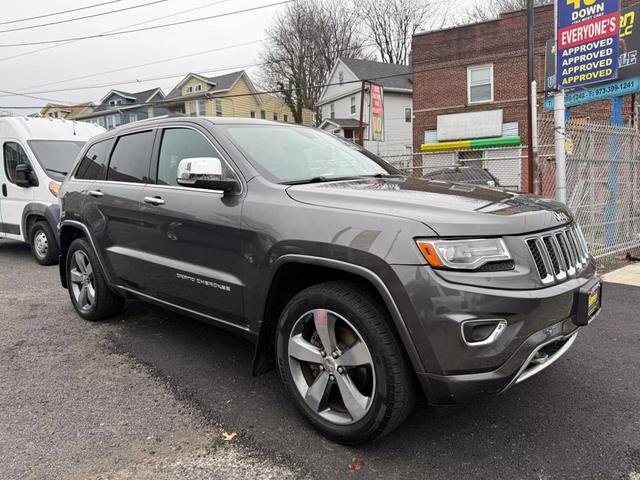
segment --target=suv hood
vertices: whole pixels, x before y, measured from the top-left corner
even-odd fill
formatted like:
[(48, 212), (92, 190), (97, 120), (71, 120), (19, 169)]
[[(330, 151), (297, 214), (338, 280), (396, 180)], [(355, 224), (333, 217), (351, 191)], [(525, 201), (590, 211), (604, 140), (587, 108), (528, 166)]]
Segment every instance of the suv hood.
[(572, 222), (572, 215), (562, 203), (533, 196), (508, 192), (499, 189), (407, 177), (380, 179), (374, 178), (291, 186), (286, 189), (292, 199), (306, 204), (407, 218), (421, 222), (443, 237), (518, 235), (557, 227)]

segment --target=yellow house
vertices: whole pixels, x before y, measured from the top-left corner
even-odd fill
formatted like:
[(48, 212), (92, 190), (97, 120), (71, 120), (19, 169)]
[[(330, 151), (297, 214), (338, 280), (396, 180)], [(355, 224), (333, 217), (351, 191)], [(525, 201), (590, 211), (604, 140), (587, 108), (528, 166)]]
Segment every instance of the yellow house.
[[(184, 113), (191, 116), (234, 117), (255, 118), (290, 123), (294, 123), (294, 118), (290, 110), (282, 99), (275, 95), (259, 92), (244, 70), (214, 77), (206, 77), (190, 72), (159, 104), (173, 112)], [(313, 126), (313, 111), (305, 109), (303, 116), (303, 124)]]
[(64, 119), (68, 117), (74, 117), (80, 115), (91, 113), (95, 109), (95, 105), (89, 101), (88, 103), (84, 103), (75, 105), (66, 105), (50, 103), (45, 106), (40, 112), (40, 116), (47, 118), (60, 118)]

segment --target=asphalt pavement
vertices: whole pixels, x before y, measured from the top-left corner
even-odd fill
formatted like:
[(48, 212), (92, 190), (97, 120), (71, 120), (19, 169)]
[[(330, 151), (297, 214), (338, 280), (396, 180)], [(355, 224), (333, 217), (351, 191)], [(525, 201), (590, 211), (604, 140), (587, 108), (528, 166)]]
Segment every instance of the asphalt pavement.
[[(611, 479), (640, 480), (640, 287), (605, 284), (603, 312), (598, 319), (582, 331), (570, 351), (551, 368), (499, 396), (482, 399), (472, 404), (439, 411), (420, 401), (410, 419), (396, 431), (375, 444), (349, 449), (325, 440), (306, 424), (285, 395), (275, 371), (257, 378), (251, 377), (252, 345), (234, 334), (139, 302), (130, 302), (124, 315), (100, 324), (85, 323), (74, 314), (65, 291), (58, 284), (57, 267), (39, 267), (30, 257), (28, 247), (0, 241), (0, 478), (239, 478), (488, 479)], [(221, 438), (224, 431), (238, 434), (229, 442)], [(352, 470), (354, 458), (363, 461), (361, 470)]]

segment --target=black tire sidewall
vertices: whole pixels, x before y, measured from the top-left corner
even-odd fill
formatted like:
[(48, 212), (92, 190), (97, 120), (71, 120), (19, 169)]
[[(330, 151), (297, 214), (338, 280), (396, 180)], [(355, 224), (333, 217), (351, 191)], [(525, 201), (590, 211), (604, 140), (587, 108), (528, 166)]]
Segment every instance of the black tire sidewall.
[[(57, 240), (49, 224), (43, 221), (39, 221), (34, 223), (29, 232), (29, 242), (33, 256), (40, 265), (49, 266), (58, 262), (58, 250)], [(35, 240), (36, 236), (41, 232), (47, 236), (48, 248), (47, 255), (41, 259), (36, 253)]]
[[(384, 346), (360, 317), (361, 311), (339, 297), (320, 294), (308, 289), (295, 297), (285, 309), (281, 317), (276, 335), (277, 360), (280, 377), (298, 407), (312, 424), (328, 438), (341, 443), (363, 443), (377, 436), (377, 432), (384, 428), (384, 419), (388, 414), (389, 406), (386, 401), (393, 395), (389, 390), (389, 378), (392, 374), (385, 359), (384, 351), (390, 347)], [(300, 394), (293, 380), (288, 362), (287, 351), (289, 335), (297, 320), (306, 313), (319, 308), (334, 311), (349, 321), (357, 330), (367, 345), (372, 356), (376, 379), (376, 388), (374, 401), (365, 417), (356, 423), (345, 425), (338, 425), (327, 421), (310, 409)], [(382, 315), (378, 308), (377, 315)]]

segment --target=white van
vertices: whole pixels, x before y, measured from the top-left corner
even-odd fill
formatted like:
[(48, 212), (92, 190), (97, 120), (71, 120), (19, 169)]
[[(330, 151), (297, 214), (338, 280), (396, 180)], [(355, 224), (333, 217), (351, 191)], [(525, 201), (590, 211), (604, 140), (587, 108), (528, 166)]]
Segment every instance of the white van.
[(59, 219), (57, 195), (60, 184), (73, 164), (82, 147), (89, 138), (105, 131), (102, 127), (93, 124), (49, 118), (1, 117), (0, 122), (0, 239), (12, 239), (29, 243), (35, 259), (42, 265), (51, 265), (57, 263), (59, 252), (57, 236), (57, 226)]

